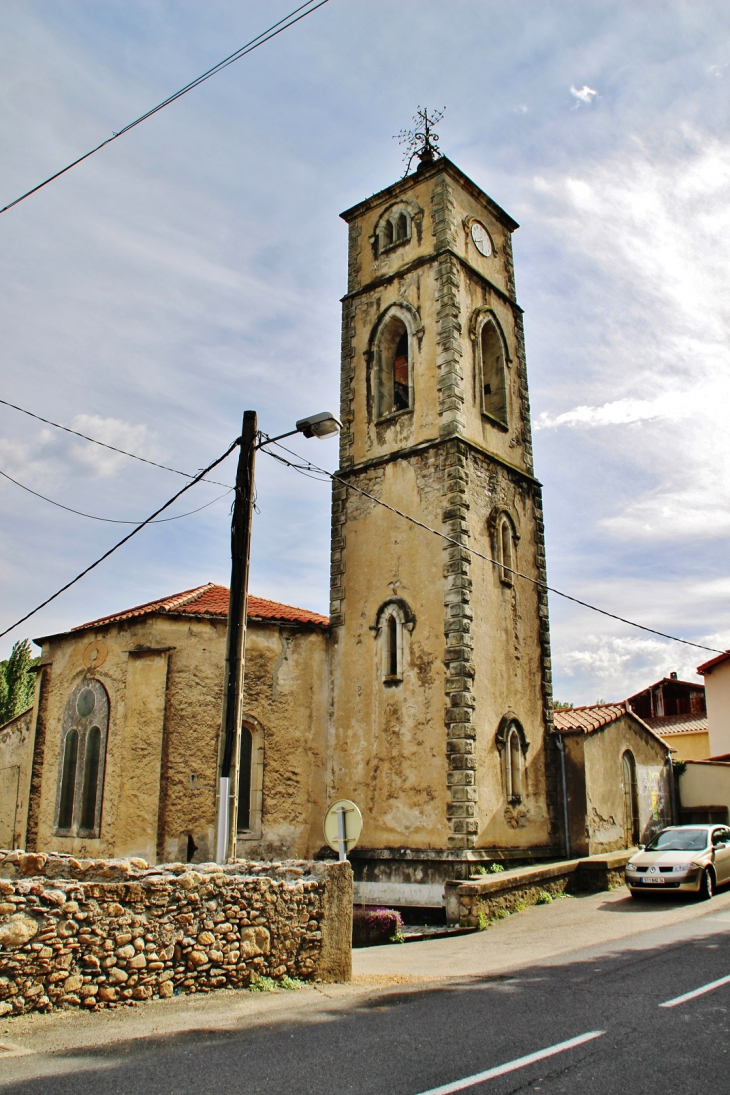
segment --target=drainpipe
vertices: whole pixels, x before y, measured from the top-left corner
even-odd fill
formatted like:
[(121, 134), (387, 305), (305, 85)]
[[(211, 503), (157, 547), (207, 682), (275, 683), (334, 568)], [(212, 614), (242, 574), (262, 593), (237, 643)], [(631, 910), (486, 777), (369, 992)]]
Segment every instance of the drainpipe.
[(564, 838), (564, 848), (566, 860), (570, 858), (570, 847), (569, 824), (567, 792), (566, 764), (565, 757), (565, 747), (564, 740), (561, 734), (556, 734), (556, 742), (560, 757), (561, 791), (563, 810)]

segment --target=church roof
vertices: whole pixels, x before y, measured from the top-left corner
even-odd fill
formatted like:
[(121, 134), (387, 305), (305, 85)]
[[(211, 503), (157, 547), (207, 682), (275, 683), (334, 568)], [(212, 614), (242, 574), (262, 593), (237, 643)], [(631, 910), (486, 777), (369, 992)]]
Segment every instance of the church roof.
[(650, 726), (647, 721), (636, 715), (628, 706), (628, 702), (600, 704), (554, 711), (554, 720), (555, 730), (559, 733), (569, 732), (590, 734), (616, 721), (623, 716), (627, 715), (636, 722), (652, 737), (659, 741), (665, 748), (669, 748), (659, 735), (658, 731)]
[[(228, 612), (229, 590), (225, 586), (207, 583), (198, 587), (139, 605), (74, 627), (74, 632), (147, 616), (159, 615), (226, 619)], [(281, 603), (249, 594), (248, 599), (248, 620), (292, 623), (320, 627), (328, 627), (329, 618), (309, 610)]]

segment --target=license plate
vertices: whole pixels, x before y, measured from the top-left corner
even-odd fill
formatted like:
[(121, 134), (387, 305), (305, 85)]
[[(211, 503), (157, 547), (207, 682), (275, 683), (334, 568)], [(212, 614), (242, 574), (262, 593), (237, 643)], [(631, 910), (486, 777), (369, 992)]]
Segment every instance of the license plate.
[(641, 880), (643, 884), (665, 884), (665, 877), (657, 876), (655, 877), (645, 877)]

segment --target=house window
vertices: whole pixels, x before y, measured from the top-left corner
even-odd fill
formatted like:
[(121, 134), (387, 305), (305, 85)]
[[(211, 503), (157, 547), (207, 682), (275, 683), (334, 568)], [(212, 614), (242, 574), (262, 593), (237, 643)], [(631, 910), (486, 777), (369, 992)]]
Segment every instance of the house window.
[(64, 712), (62, 729), (56, 815), (56, 831), (58, 835), (92, 837), (98, 837), (100, 832), (104, 771), (109, 718), (109, 703), (106, 691), (99, 681), (92, 679), (83, 681), (71, 693)]
[(378, 417), (383, 417), (412, 408), (412, 398), (410, 338), (405, 324), (399, 316), (393, 315), (384, 326), (378, 338), (376, 349), (376, 367), (378, 378)]
[(624, 833), (625, 847), (632, 847), (638, 844), (640, 835), (638, 801), (638, 788), (635, 758), (631, 752), (627, 750), (622, 757), (624, 803)]
[(515, 539), (513, 527), (508, 517), (504, 515), (500, 520), (498, 542), (499, 552), (500, 578), (503, 584), (511, 586), (513, 582), (513, 573), (515, 569)]
[(505, 360), (504, 347), (501, 336), (495, 324), (490, 318), (482, 326), (479, 342), (481, 366), (482, 411), (507, 427), (507, 406)]

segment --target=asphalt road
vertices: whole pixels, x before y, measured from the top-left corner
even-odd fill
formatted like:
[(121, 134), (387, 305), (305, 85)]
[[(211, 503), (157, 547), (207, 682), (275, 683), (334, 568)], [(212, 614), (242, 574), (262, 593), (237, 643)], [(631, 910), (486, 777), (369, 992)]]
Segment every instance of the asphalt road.
[[(11, 1088), (18, 1095), (188, 1095), (204, 1093), (247, 1095), (340, 1095), (346, 1091), (366, 1095), (441, 1095), (457, 1090), (494, 1095), (521, 1092), (650, 1095), (716, 1095), (730, 1089), (730, 909), (710, 905), (700, 919), (589, 948), (493, 978), (369, 995), (345, 1008), (324, 1009), (304, 1023), (293, 1017), (238, 1029), (199, 1030), (120, 1043), (96, 1049), (91, 1063), (88, 1050), (79, 1050), (79, 1068), (75, 1067), (73, 1052), (64, 1051), (61, 1071), (22, 1080), (16, 1071)], [(670, 1007), (661, 1005), (727, 975), (728, 983)], [(513, 1062), (585, 1036), (588, 1040), (512, 1069)], [(502, 1065), (511, 1070), (473, 1084), (469, 1078)]]

